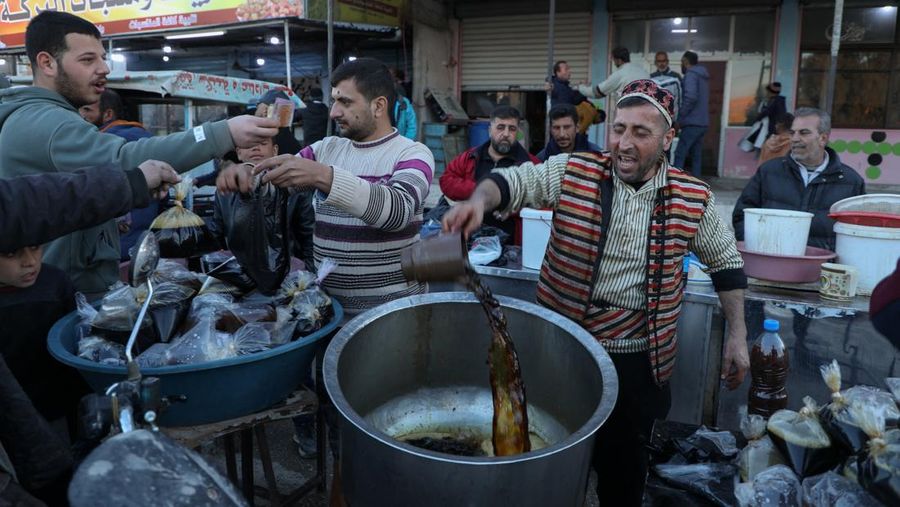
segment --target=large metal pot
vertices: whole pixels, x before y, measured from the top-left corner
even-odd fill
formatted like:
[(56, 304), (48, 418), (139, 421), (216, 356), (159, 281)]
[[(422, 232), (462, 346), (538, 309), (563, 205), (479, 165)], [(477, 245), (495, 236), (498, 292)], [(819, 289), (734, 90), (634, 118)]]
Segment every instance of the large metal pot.
[(549, 446), (524, 454), (505, 457), (464, 457), (424, 450), (391, 437), (403, 434), (436, 430), (475, 429), (490, 437), (492, 412), (487, 353), (491, 335), (483, 311), (471, 293), (449, 292), (404, 298), (378, 307), (356, 317), (341, 330), (328, 347), (323, 363), (325, 386), (340, 415), (341, 469), (344, 496), (350, 506), (371, 505), (583, 505), (595, 432), (607, 418), (615, 405), (618, 387), (615, 369), (605, 350), (579, 325), (543, 307), (511, 298), (500, 297), (519, 356), (527, 394), (531, 431), (546, 439)]

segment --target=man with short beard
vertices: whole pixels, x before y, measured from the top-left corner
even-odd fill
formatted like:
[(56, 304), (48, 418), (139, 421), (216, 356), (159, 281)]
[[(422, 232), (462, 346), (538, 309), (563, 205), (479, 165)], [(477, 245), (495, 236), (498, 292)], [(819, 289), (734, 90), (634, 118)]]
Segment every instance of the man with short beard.
[(418, 240), (423, 217), (423, 207), (433, 176), (434, 159), (429, 149), (422, 144), (401, 136), (391, 125), (391, 114), (396, 96), (394, 82), (385, 64), (370, 58), (362, 58), (339, 65), (332, 74), (332, 107), (330, 116), (337, 124), (341, 136), (327, 137), (303, 149), (296, 155), (288, 154), (272, 157), (250, 168), (245, 165), (235, 165), (221, 171), (216, 185), (221, 192), (249, 192), (254, 173), (266, 173), (261, 180), (285, 188), (315, 190), (316, 223), (314, 233), (314, 256), (317, 266), (326, 258), (334, 259), (338, 266), (323, 282), (324, 288), (341, 303), (348, 315), (353, 315), (394, 299), (426, 292), (426, 285), (407, 281), (400, 270), (400, 251)]
[[(452, 160), (440, 178), (440, 188), (446, 198), (453, 201), (464, 200), (470, 197), (478, 182), (497, 168), (509, 167), (531, 161), (535, 163), (540, 162), (537, 158), (529, 154), (516, 139), (519, 131), (520, 114), (518, 110), (509, 106), (498, 106), (492, 111), (489, 132), (489, 140), (479, 146), (469, 149)], [(510, 238), (515, 237), (516, 219), (502, 220), (489, 214), (485, 216), (484, 225), (498, 228), (510, 234)]]
[(683, 295), (683, 257), (693, 250), (707, 266), (728, 322), (721, 375), (732, 390), (741, 384), (749, 364), (743, 310), (743, 290), (747, 284), (733, 236), (716, 212), (714, 198), (707, 184), (669, 165), (663, 154), (673, 140), (674, 96), (651, 80), (637, 80), (626, 86), (618, 103), (610, 137), (610, 152), (562, 154), (550, 157), (545, 164), (528, 164), (495, 171), (479, 184), (469, 201), (458, 204), (443, 217), (444, 230), (469, 233), (479, 227), (484, 213), (499, 209), (505, 214), (525, 206), (554, 208), (553, 226), (537, 289), (537, 302), (579, 323), (607, 349), (618, 373), (619, 391), (615, 409), (597, 434), (593, 465), (598, 474), (598, 495), (609, 505), (640, 506), (648, 459), (646, 448), (654, 420), (666, 418), (671, 402), (668, 382), (673, 372), (676, 353), (676, 327)]
[[(101, 133), (78, 114), (78, 108), (98, 101), (104, 90), (109, 69), (104, 60), (106, 56), (99, 31), (92, 23), (65, 12), (45, 11), (31, 20), (26, 31), (26, 49), (33, 71), (33, 86), (8, 89), (0, 93), (0, 177), (5, 178), (30, 174), (64, 171), (108, 165), (126, 170), (135, 168), (148, 159), (165, 161), (181, 173), (236, 148), (251, 146), (277, 133), (277, 120), (243, 116), (224, 121), (204, 124), (186, 132), (128, 142), (121, 137)], [(115, 220), (102, 225), (74, 233), (53, 241), (45, 250), (45, 261), (58, 267), (69, 275), (77, 290), (96, 297), (118, 280), (120, 252), (119, 238)]]

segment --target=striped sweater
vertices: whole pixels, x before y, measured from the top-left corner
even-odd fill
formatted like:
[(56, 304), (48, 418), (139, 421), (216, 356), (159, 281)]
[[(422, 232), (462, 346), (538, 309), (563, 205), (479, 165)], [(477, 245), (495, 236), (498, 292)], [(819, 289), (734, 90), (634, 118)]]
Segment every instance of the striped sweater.
[(397, 298), (426, 292), (426, 285), (408, 282), (402, 274), (400, 266), (400, 251), (418, 240), (423, 214), (423, 205), (432, 181), (434, 163), (432, 153), (422, 144), (403, 137), (394, 129), (392, 133), (378, 140), (362, 143), (339, 137), (328, 137), (303, 149), (298, 155), (331, 166), (333, 170), (333, 186), (328, 194), (317, 192), (314, 201), (316, 220), (314, 236), (314, 255), (317, 266), (326, 258), (334, 259), (339, 266), (324, 282), (325, 288), (340, 301), (348, 314), (352, 315)]
[[(564, 157), (555, 157), (542, 166), (518, 167), (515, 171), (498, 171), (492, 179), (500, 178), (508, 196), (508, 210), (524, 204), (550, 205), (555, 208), (553, 228), (538, 287), (538, 301), (581, 324), (612, 353), (648, 351), (656, 382), (662, 384), (669, 379), (673, 370), (676, 348), (676, 327), (682, 299), (682, 259), (689, 249), (694, 249), (719, 272), (740, 272), (742, 263), (731, 236), (712, 208), (712, 195), (707, 185), (667, 165), (648, 185), (651, 190), (647, 206), (624, 207), (621, 192), (629, 190), (617, 185), (607, 157), (600, 154), (582, 153)], [(637, 308), (611, 304), (610, 300), (628, 301), (627, 293), (635, 289), (635, 283), (640, 287), (641, 301)], [(625, 217), (636, 224), (643, 224), (641, 232), (633, 226), (611, 228), (610, 223)], [(608, 255), (609, 249), (630, 248), (630, 252)], [(636, 244), (622, 236), (636, 234), (641, 240)]]

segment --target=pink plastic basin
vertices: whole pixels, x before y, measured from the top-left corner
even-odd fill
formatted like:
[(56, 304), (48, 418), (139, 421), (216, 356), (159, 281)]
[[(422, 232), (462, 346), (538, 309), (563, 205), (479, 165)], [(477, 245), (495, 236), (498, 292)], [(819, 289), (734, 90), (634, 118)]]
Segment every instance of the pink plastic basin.
[(821, 265), (832, 260), (838, 256), (834, 252), (824, 249), (807, 246), (805, 256), (786, 256), (747, 251), (743, 241), (738, 241), (737, 248), (744, 260), (744, 270), (747, 275), (756, 278), (773, 281), (797, 283), (816, 282), (820, 277)]

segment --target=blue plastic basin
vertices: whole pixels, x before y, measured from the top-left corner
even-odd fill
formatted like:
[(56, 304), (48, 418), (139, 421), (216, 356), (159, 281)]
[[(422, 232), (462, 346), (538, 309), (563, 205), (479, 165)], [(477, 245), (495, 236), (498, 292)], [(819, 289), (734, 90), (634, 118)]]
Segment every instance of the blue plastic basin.
[[(282, 401), (306, 379), (317, 350), (317, 342), (335, 330), (344, 317), (341, 306), (333, 299), (334, 317), (319, 330), (305, 337), (267, 351), (234, 358), (197, 364), (141, 369), (143, 376), (160, 377), (162, 396), (185, 395), (186, 402), (172, 404), (161, 416), (160, 424), (164, 426), (187, 426), (222, 421), (257, 412)], [(76, 311), (57, 321), (48, 335), (48, 345), (51, 355), (61, 362), (77, 369), (91, 387), (98, 393), (104, 393), (108, 386), (127, 377), (126, 367), (102, 365), (76, 356), (78, 336), (75, 329), (79, 318)]]

